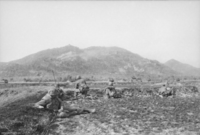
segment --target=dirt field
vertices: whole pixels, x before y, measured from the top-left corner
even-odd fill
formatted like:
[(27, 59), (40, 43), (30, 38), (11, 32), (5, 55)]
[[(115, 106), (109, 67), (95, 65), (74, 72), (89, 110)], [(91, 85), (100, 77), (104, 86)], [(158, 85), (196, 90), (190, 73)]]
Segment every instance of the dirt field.
[(161, 98), (151, 93), (146, 93), (133, 89), (129, 90), (134, 96), (111, 99), (107, 100), (103, 98), (102, 92), (99, 90), (91, 90), (90, 94), (92, 98), (88, 98), (84, 99), (80, 97), (80, 99), (71, 101), (66, 99), (65, 104), (65, 108), (95, 108), (96, 112), (92, 114), (78, 114), (72, 111), (70, 112), (68, 117), (64, 118), (56, 118), (53, 112), (45, 110), (40, 110), (32, 108), (31, 105), (40, 100), (50, 86), (25, 86), (16, 88), (10, 87), (0, 89), (0, 135), (48, 135), (123, 135), (200, 135), (200, 99), (199, 93), (193, 93), (189, 91), (182, 92), (178, 91), (176, 97)]

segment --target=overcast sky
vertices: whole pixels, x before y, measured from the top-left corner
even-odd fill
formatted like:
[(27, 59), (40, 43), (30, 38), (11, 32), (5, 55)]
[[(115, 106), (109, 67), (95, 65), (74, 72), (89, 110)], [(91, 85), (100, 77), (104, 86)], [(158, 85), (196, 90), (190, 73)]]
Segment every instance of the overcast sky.
[(157, 60), (163, 63), (171, 59), (175, 59), (183, 63), (186, 63), (196, 67), (200, 67), (200, 1), (0, 1), (0, 61), (5, 62), (21, 58), (30, 54), (46, 49), (64, 46), (70, 44), (82, 48), (93, 46), (117, 46), (128, 50), (145, 58)]

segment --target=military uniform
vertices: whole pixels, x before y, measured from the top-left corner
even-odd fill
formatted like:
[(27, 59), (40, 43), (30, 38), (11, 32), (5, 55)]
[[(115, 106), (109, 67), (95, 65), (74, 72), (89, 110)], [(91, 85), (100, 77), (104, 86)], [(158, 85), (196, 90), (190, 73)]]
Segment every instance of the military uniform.
[(164, 93), (166, 89), (166, 88), (167, 87), (163, 86), (158, 90), (158, 94), (162, 95)]
[(108, 86), (105, 90), (105, 96), (109, 98), (113, 97), (115, 93), (114, 80), (110, 80), (108, 84)]
[(96, 109), (90, 109), (76, 108), (68, 108), (67, 110), (63, 110), (58, 112), (57, 117), (62, 118), (69, 117), (70, 115), (88, 113), (95, 113), (96, 111)]
[(59, 87), (55, 87), (55, 88), (48, 91), (47, 93), (39, 102), (35, 103), (35, 107), (40, 108), (46, 108), (54, 110), (59, 110), (61, 108), (62, 104), (62, 99), (60, 98), (63, 98), (64, 94), (64, 93)]
[(171, 88), (168, 86), (163, 85), (159, 90), (158, 92), (160, 96), (165, 97), (167, 97), (173, 95), (174, 97), (175, 93), (176, 92), (172, 89), (174, 88)]
[(76, 115), (88, 113), (95, 113), (96, 109), (82, 107), (71, 104), (69, 103), (71, 102), (65, 102), (64, 106), (63, 104), (63, 109), (58, 111), (57, 116), (57, 117), (64, 118), (72, 115)]
[(63, 107), (62, 102), (64, 99), (64, 95), (65, 97), (64, 91), (62, 89), (58, 89), (58, 94), (59, 104), (58, 108), (61, 109)]
[(76, 84), (75, 88), (79, 90), (79, 92), (76, 92), (76, 97), (77, 97), (79, 93), (85, 96), (87, 96), (88, 90), (89, 92), (89, 87), (87, 85), (86, 81), (84, 79), (80, 79), (82, 80), (79, 80)]

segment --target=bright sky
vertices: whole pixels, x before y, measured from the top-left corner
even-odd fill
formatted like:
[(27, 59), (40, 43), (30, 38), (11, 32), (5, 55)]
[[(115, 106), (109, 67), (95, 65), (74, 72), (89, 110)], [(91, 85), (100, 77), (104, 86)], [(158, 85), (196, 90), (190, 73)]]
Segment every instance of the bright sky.
[(163, 63), (172, 58), (184, 63), (192, 65), (196, 67), (200, 67), (200, 1), (0, 1), (0, 61), (5, 62), (21, 58), (33, 53), (50, 48), (61, 47), (70, 44), (82, 48), (93, 46), (117, 46), (128, 50), (145, 58), (157, 60)]

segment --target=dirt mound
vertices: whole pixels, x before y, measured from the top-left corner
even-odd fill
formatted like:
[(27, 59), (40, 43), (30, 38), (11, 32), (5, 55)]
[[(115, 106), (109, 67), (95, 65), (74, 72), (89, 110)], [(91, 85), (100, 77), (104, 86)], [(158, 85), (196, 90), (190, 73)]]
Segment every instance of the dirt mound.
[(39, 97), (45, 93), (50, 87), (48, 86), (24, 86), (22, 87), (18, 87), (2, 88), (0, 90), (0, 107), (5, 106), (11, 103), (21, 99), (27, 98), (27, 97), (35, 95), (37, 98), (37, 96)]
[(52, 120), (52, 112), (44, 110), (39, 110), (32, 107), (35, 102), (39, 101), (44, 94), (45, 94), (45, 89), (42, 89), (45, 87), (22, 87), (20, 88), (15, 88), (17, 89), (12, 88), (4, 90), (1, 90), (2, 96), (1, 94), (1, 98), (8, 98), (6, 103), (5, 103), (1, 106), (0, 113), (0, 134), (8, 134), (13, 135), (17, 134), (20, 135), (39, 134), (46, 131), (46, 127)]

